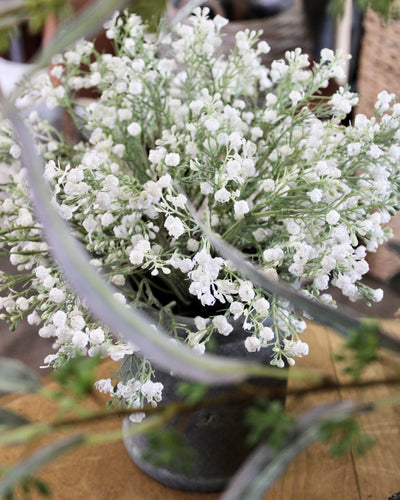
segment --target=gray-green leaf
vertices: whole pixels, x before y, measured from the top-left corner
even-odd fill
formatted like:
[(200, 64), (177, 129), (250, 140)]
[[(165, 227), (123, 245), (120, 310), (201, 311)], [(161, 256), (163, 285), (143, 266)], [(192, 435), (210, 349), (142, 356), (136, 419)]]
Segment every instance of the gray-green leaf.
[(0, 360), (0, 392), (7, 393), (15, 392), (30, 393), (36, 392), (40, 390), (41, 386), (40, 378), (38, 376), (35, 372), (21, 362), (13, 359), (1, 357)]
[(29, 424), (29, 421), (24, 417), (18, 414), (4, 408), (0, 408), (0, 433), (6, 429), (15, 428), (24, 425)]

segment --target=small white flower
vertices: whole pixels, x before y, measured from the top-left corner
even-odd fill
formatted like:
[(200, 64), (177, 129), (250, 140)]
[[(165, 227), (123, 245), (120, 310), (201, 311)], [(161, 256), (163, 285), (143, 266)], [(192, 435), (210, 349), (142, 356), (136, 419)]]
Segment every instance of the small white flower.
[(220, 126), (220, 124), (218, 120), (212, 117), (211, 117), (204, 122), (204, 126), (211, 132), (216, 132)]
[(244, 302), (248, 302), (252, 300), (254, 298), (255, 294), (254, 290), (253, 285), (250, 281), (244, 281), (246, 282), (242, 282), (239, 288), (238, 292), (240, 297)]
[(220, 146), (225, 145), (227, 145), (229, 142), (229, 138), (228, 134), (224, 133), (219, 133), (217, 136), (217, 142)]
[(204, 318), (200, 316), (196, 316), (194, 319), (195, 324), (196, 328), (200, 331), (206, 329), (208, 321), (209, 321), (208, 318)]
[(257, 230), (253, 232), (253, 236), (257, 242), (261, 242), (265, 239), (267, 235), (266, 231), (262, 228), (258, 228)]
[(247, 201), (245, 200), (239, 200), (241, 201), (236, 201), (234, 204), (234, 214), (235, 220), (238, 220), (244, 217), (244, 215), (250, 211), (250, 209)]
[(190, 102), (189, 106), (192, 111), (195, 115), (198, 115), (204, 106), (204, 105), (203, 101), (199, 100), (195, 100)]
[(49, 300), (57, 304), (64, 302), (66, 296), (64, 291), (58, 288), (55, 287), (51, 289), (49, 295)]
[(269, 327), (262, 327), (259, 332), (261, 338), (263, 342), (268, 342), (274, 339), (275, 335), (273, 330)]
[(93, 330), (89, 333), (89, 339), (92, 345), (93, 344), (99, 344), (103, 343), (105, 339), (105, 335), (103, 329), (99, 327)]
[(164, 159), (165, 155), (166, 152), (164, 148), (157, 148), (159, 149), (151, 150), (149, 152), (148, 158), (151, 163), (158, 164)]
[(309, 345), (299, 340), (296, 341), (292, 340), (284, 339), (285, 349), (285, 351), (295, 356), (302, 357), (308, 355), (309, 351)]
[(313, 283), (315, 287), (319, 290), (324, 290), (328, 288), (329, 282), (329, 277), (328, 275), (325, 275), (315, 278)]
[(84, 349), (86, 346), (88, 342), (88, 336), (85, 332), (81, 331), (76, 331), (73, 336), (71, 340), (72, 340), (73, 345), (80, 349)]
[(302, 100), (303, 96), (301, 93), (295, 90), (292, 90), (289, 94), (289, 98), (292, 102), (293, 106), (295, 106)]
[(213, 21), (217, 29), (219, 30), (223, 27), (228, 24), (229, 20), (225, 18), (218, 14), (214, 17)]
[(330, 49), (325, 48), (321, 50), (320, 54), (321, 62), (331, 62), (334, 60), (335, 56), (334, 51)]
[(349, 156), (357, 156), (360, 154), (361, 150), (361, 144), (358, 142), (354, 142), (356, 143), (352, 143), (347, 146), (347, 149)]
[(123, 305), (125, 305), (127, 303), (126, 298), (122, 293), (117, 292), (113, 294), (113, 296), (117, 301)]
[(143, 412), (135, 412), (129, 416), (129, 420), (134, 423), (141, 423), (145, 417), (147, 415)]
[(112, 283), (117, 286), (124, 286), (126, 281), (125, 276), (121, 274), (117, 274), (113, 276), (112, 276), (110, 280), (111, 282)]
[(129, 85), (128, 89), (130, 94), (136, 95), (141, 93), (143, 88), (142, 84), (140, 80), (132, 80)]
[(101, 379), (97, 381), (96, 380), (95, 385), (96, 389), (100, 392), (107, 394), (113, 394), (113, 386), (110, 379)]
[(327, 214), (326, 216), (326, 220), (328, 224), (333, 225), (337, 224), (339, 222), (340, 218), (340, 214), (335, 210), (330, 210)]
[(28, 310), (30, 305), (29, 300), (24, 297), (19, 297), (16, 301), (16, 305), (21, 311), (25, 311)]
[(217, 329), (220, 334), (226, 336), (230, 334), (233, 329), (232, 325), (230, 325), (226, 318), (222, 315), (218, 315), (213, 318), (212, 322), (213, 326)]
[(224, 187), (215, 192), (215, 200), (221, 203), (226, 203), (230, 200), (230, 196), (231, 196), (228, 190)]
[(19, 145), (15, 144), (13, 144), (10, 149), (10, 153), (13, 158), (16, 159), (20, 158), (21, 154), (21, 149)]
[(282, 260), (284, 256), (284, 253), (282, 249), (278, 247), (272, 247), (274, 248), (269, 248), (263, 251), (263, 258), (266, 262), (270, 263), (271, 262), (278, 262)]
[(136, 243), (135, 247), (133, 248), (129, 254), (129, 258), (130, 262), (134, 265), (139, 265), (143, 263), (144, 258), (145, 254), (149, 252), (151, 248), (150, 244), (147, 240), (143, 239), (140, 240), (140, 241)]
[(57, 328), (63, 328), (65, 325), (67, 320), (67, 316), (65, 312), (60, 310), (56, 312), (55, 312), (52, 317), (52, 322), (55, 326)]
[(51, 324), (43, 326), (39, 329), (38, 334), (43, 338), (48, 338), (56, 335), (56, 330), (54, 325), (49, 325)]
[(58, 206), (58, 211), (61, 217), (65, 220), (69, 220), (72, 218), (73, 214), (73, 207), (68, 205), (63, 204)]
[(36, 325), (40, 324), (41, 320), (40, 316), (39, 315), (36, 310), (27, 316), (27, 321), (29, 325)]
[(191, 252), (197, 252), (199, 248), (199, 243), (198, 241), (193, 239), (194, 238), (189, 238), (187, 242), (187, 249)]
[(271, 49), (269, 45), (266, 41), (262, 41), (257, 44), (257, 52), (261, 54), (267, 54), (269, 53)]
[(261, 346), (261, 341), (259, 338), (252, 336), (250, 336), (245, 339), (245, 345), (246, 349), (250, 352), (256, 352), (260, 350)]
[(171, 166), (176, 166), (178, 165), (180, 161), (180, 157), (179, 154), (175, 153), (170, 153), (166, 155), (165, 160), (166, 165)]
[(200, 355), (203, 355), (205, 352), (205, 345), (204, 343), (201, 343), (194, 345), (192, 349), (194, 350), (193, 351)]
[(275, 181), (272, 179), (266, 179), (261, 183), (260, 188), (262, 189), (266, 192), (273, 192), (275, 189)]
[(162, 397), (162, 391), (164, 387), (162, 383), (158, 382), (153, 382), (149, 380), (142, 385), (142, 386), (140, 390), (143, 395), (149, 401), (147, 402), (157, 401), (157, 402), (161, 401)]
[(379, 288), (379, 289), (372, 290), (372, 300), (376, 302), (380, 302), (383, 298), (384, 294), (383, 290)]
[(82, 315), (80, 314), (74, 314), (70, 319), (70, 323), (72, 328), (76, 330), (81, 330), (85, 327), (86, 323)]
[(101, 217), (101, 223), (103, 227), (106, 227), (111, 225), (115, 221), (115, 217), (109, 212), (105, 212)]
[(258, 298), (252, 305), (254, 309), (255, 309), (257, 313), (265, 315), (263, 314), (265, 314), (269, 311), (270, 305), (268, 301), (264, 298)]
[(234, 132), (229, 135), (229, 141), (232, 147), (234, 148), (238, 148), (242, 145), (243, 139), (241, 135), (237, 132)]
[(295, 221), (292, 219), (286, 219), (284, 222), (287, 230), (289, 234), (293, 235), (297, 235), (299, 234), (301, 230), (299, 224)]
[(200, 189), (201, 193), (205, 195), (209, 195), (209, 194), (213, 193), (213, 189), (211, 185), (207, 182), (201, 182), (200, 185)]
[(236, 301), (235, 301), (231, 303), (229, 309), (232, 314), (233, 314), (234, 320), (236, 320), (242, 315), (244, 310), (244, 306), (243, 303)]
[(309, 191), (306, 193), (307, 195), (313, 203), (317, 203), (320, 201), (321, 201), (323, 193), (321, 189), (316, 188), (311, 191)]
[(17, 219), (17, 223), (22, 226), (29, 226), (33, 225), (33, 219), (32, 215), (28, 209), (24, 208), (21, 208)]
[(178, 239), (183, 233), (184, 235), (185, 230), (184, 226), (182, 222), (179, 218), (169, 215), (166, 219), (164, 225), (170, 235), (176, 239)]
[(136, 122), (132, 122), (127, 128), (127, 131), (130, 135), (135, 137), (136, 136), (140, 134), (142, 129), (141, 128), (140, 124)]

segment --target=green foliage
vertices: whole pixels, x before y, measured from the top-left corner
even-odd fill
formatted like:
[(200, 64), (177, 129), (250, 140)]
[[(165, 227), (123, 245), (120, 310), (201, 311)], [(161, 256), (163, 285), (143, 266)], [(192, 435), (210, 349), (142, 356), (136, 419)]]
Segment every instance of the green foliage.
[(70, 0), (15, 0), (13, 3), (9, 2), (0, 9), (0, 53), (9, 48), (10, 38), (15, 32), (16, 27), (26, 22), (30, 33), (38, 33), (43, 27), (48, 17), (53, 13), (61, 17), (66, 17), (67, 13), (71, 13)]
[(9, 47), (10, 43), (10, 33), (8, 29), (6, 30), (2, 29), (0, 32), (0, 53), (2, 53), (6, 51)]
[(162, 17), (165, 11), (167, 0), (153, 0), (150, 2), (147, 0), (135, 0), (130, 7), (130, 10), (142, 17), (142, 19), (146, 21), (151, 31), (157, 31)]
[(335, 355), (335, 359), (347, 363), (343, 371), (357, 380), (360, 378), (365, 368), (376, 359), (377, 353), (379, 346), (379, 327), (377, 322), (372, 320), (364, 320), (360, 327), (351, 331), (343, 347), (339, 353)]
[(177, 396), (187, 401), (188, 403), (195, 404), (202, 400), (202, 399), (206, 394), (209, 388), (208, 384), (194, 383), (187, 382), (183, 382), (178, 385), (176, 392)]
[(288, 433), (289, 429), (293, 422), (292, 416), (285, 412), (281, 401), (270, 401), (263, 398), (258, 398), (254, 406), (249, 408), (246, 415), (246, 423), (250, 429), (247, 439), (248, 444), (252, 446), (264, 441), (274, 448), (279, 448), (283, 445)]
[(386, 23), (389, 19), (397, 20), (400, 18), (400, 11), (396, 0), (358, 0), (360, 6), (365, 9), (369, 8), (376, 12)]
[[(397, 0), (357, 0), (358, 5), (361, 9), (365, 10), (370, 9), (376, 12), (380, 16), (382, 20), (386, 22), (391, 19), (396, 20), (400, 18), (400, 12), (399, 7), (395, 5)], [(341, 17), (344, 12), (345, 0), (331, 0), (330, 5), (331, 12), (337, 17)]]
[(73, 395), (79, 398), (89, 394), (93, 391), (94, 383), (96, 379), (96, 370), (101, 360), (99, 357), (85, 358), (78, 356), (67, 361), (69, 362), (54, 372), (53, 377), (63, 388), (73, 393)]
[(166, 467), (173, 470), (188, 474), (191, 472), (196, 455), (195, 451), (188, 445), (182, 435), (178, 432), (172, 429), (160, 428), (151, 430), (147, 435), (148, 448), (143, 458), (157, 466)]
[(19, 484), (17, 488), (11, 489), (3, 495), (4, 500), (13, 500), (17, 498), (21, 498), (20, 491), (22, 494), (22, 500), (29, 500), (32, 494), (36, 491), (40, 495), (46, 497), (51, 497), (51, 492), (47, 484), (40, 479), (35, 477), (25, 477)]
[(25, 0), (24, 5), (27, 15), (30, 28), (32, 32), (38, 32), (42, 28), (50, 14), (55, 13), (59, 14), (63, 12), (66, 7), (68, 0)]
[(326, 420), (321, 423), (320, 430), (321, 439), (330, 443), (329, 451), (332, 456), (339, 456), (351, 451), (357, 454), (364, 454), (374, 443), (373, 439), (370, 436), (363, 432), (360, 422), (353, 417), (349, 416), (341, 420), (335, 421)]

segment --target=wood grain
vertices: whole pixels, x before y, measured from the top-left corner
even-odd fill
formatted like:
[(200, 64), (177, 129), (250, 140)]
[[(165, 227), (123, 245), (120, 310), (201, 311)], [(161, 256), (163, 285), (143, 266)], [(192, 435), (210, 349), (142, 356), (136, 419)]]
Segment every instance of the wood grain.
[[(336, 459), (328, 457), (326, 445), (317, 442), (300, 455), (289, 467), (285, 474), (264, 497), (264, 500), (383, 500), (400, 489), (400, 405), (386, 408), (379, 412), (361, 417), (364, 427), (376, 441), (376, 446), (363, 457), (350, 455)], [(70, 452), (42, 470), (40, 477), (50, 484), (55, 500), (216, 500), (219, 495), (182, 492), (162, 486), (144, 474), (132, 463), (121, 441), (105, 445), (89, 446)], [(310, 323), (305, 337), (310, 345), (310, 355), (299, 360), (295, 368), (310, 368), (322, 371), (341, 381), (345, 381), (338, 365), (332, 361), (332, 354), (341, 345), (341, 339), (329, 329)], [(356, 398), (362, 401), (374, 401), (399, 395), (399, 386), (380, 385), (366, 389), (361, 393), (348, 389), (308, 395), (299, 399), (292, 396), (287, 399), (287, 409), (298, 414), (317, 404), (348, 398)], [(36, 395), (27, 395), (12, 399), (1, 400), (6, 407), (37, 421), (46, 422), (54, 417), (57, 408), (54, 404)], [(392, 376), (399, 369), (400, 363), (389, 363), (386, 358), (370, 367), (366, 376), (371, 378)], [(21, 460), (28, 451), (23, 447), (11, 447), (0, 450), (1, 464), (12, 464)], [(87, 430), (103, 433), (121, 428), (121, 419), (115, 418), (109, 421), (88, 426)], [(400, 321), (389, 321), (384, 324), (396, 335), (400, 337)], [(91, 406), (102, 405), (99, 401), (87, 400), (82, 403)], [(293, 388), (300, 385), (291, 378), (288, 387)], [(104, 377), (111, 365), (103, 366)], [(49, 439), (43, 439), (39, 444), (43, 444)]]

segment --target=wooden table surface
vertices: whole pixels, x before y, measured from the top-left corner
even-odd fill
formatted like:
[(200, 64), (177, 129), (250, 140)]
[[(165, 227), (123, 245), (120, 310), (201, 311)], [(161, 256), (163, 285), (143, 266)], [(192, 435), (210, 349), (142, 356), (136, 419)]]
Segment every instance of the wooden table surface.
[[(285, 474), (265, 496), (264, 500), (384, 500), (394, 493), (400, 491), (400, 405), (384, 407), (381, 411), (361, 417), (365, 429), (376, 441), (375, 446), (364, 456), (349, 455), (335, 460), (328, 456), (326, 446), (317, 442), (300, 455), (289, 467)], [(70, 452), (43, 469), (39, 475), (50, 487), (56, 500), (216, 500), (220, 495), (183, 492), (164, 487), (142, 473), (131, 461), (122, 443), (118, 441), (106, 445), (86, 446)], [(310, 345), (310, 355), (299, 360), (295, 367), (319, 369), (339, 380), (343, 380), (340, 370), (330, 356), (340, 347), (341, 340), (330, 330), (311, 323), (307, 330), (307, 341)], [(55, 405), (36, 395), (7, 396), (1, 401), (4, 406), (37, 421), (49, 421), (54, 417), (56, 409)], [(355, 398), (354, 390), (346, 389), (310, 395), (299, 400), (290, 397), (287, 401), (287, 408), (295, 413), (299, 413), (316, 404), (336, 400)], [(399, 395), (399, 386), (380, 385), (367, 388), (356, 399), (364, 401), (374, 401)], [(392, 364), (386, 358), (369, 368), (367, 375), (372, 378), (392, 377), (400, 365), (400, 357)], [(0, 450), (0, 465), (14, 464), (27, 453), (26, 448), (14, 446)], [(121, 428), (121, 419), (114, 418), (106, 422), (91, 424), (88, 430), (101, 432)], [(400, 337), (400, 320), (384, 322), (387, 330)], [(289, 386), (293, 388), (296, 382), (289, 380)]]

